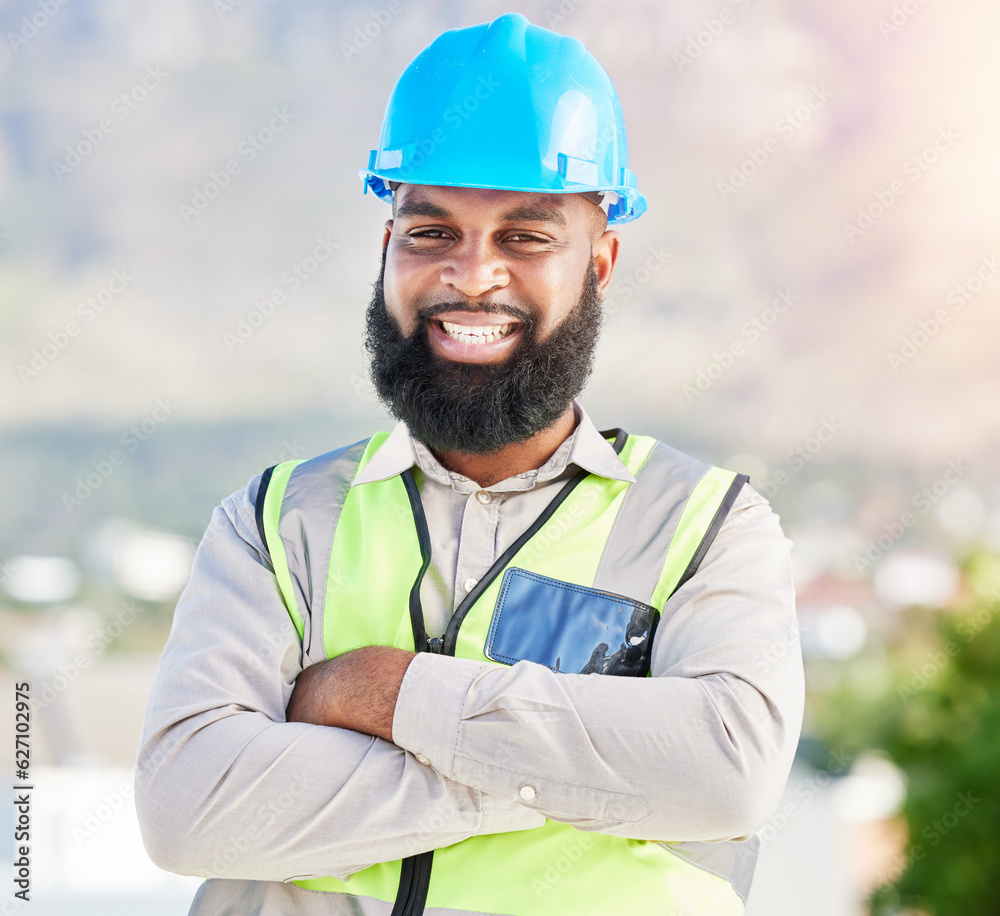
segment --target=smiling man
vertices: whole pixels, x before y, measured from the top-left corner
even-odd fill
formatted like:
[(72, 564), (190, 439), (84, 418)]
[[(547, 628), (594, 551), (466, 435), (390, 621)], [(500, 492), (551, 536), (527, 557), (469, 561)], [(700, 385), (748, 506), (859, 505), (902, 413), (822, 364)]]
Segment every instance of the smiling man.
[(547, 194), (406, 184), (394, 194), (394, 219), (388, 221), (383, 239), (383, 264), (368, 313), (368, 345), (376, 390), (397, 416), (405, 420), (414, 436), (435, 451), (455, 452), (451, 462), (473, 479), (487, 484), (541, 464), (576, 426), (572, 402), (587, 381), (599, 333), (602, 292), (609, 282), (618, 251), (618, 233), (604, 229), (606, 218), (600, 207), (577, 194)]
[(441, 35), (404, 70), (387, 107), (380, 142), (362, 171), (366, 188), (393, 205), (382, 239), (382, 264), (368, 309), (366, 342), (376, 391), (400, 422), (393, 430), (319, 457), (272, 467), (222, 503), (198, 552), (150, 698), (135, 785), (146, 849), (166, 869), (208, 877), (191, 906), (193, 914), (608, 914), (739, 914), (743, 909), (756, 857), (756, 838), (786, 779), (802, 719), (802, 681), (787, 543), (770, 508), (741, 475), (709, 466), (650, 437), (597, 429), (576, 399), (588, 379), (621, 239), (615, 227), (641, 215), (647, 206), (628, 167), (624, 123), (614, 86), (583, 45), (511, 15)]

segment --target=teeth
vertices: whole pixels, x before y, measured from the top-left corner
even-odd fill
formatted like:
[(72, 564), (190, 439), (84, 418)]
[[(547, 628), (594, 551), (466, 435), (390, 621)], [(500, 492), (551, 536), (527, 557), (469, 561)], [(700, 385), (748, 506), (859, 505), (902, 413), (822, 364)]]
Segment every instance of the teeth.
[(496, 341), (508, 335), (515, 327), (514, 323), (493, 326), (473, 327), (464, 326), (442, 321), (441, 324), (444, 330), (451, 338), (464, 343), (473, 344), (482, 344)]

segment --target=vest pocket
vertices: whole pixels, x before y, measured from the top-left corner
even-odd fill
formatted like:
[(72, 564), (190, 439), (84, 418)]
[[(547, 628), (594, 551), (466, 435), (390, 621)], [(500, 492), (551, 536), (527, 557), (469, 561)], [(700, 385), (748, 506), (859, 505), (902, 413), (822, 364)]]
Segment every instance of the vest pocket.
[(491, 660), (510, 665), (522, 660), (534, 661), (558, 672), (642, 677), (648, 674), (652, 639), (660, 614), (655, 608), (627, 597), (550, 578), (513, 567), (505, 572), (488, 632), (484, 653)]

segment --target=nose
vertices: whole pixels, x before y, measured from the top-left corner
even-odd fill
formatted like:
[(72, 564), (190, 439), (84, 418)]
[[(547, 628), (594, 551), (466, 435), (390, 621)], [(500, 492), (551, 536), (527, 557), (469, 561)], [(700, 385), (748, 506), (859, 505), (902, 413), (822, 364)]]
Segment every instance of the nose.
[(500, 254), (493, 249), (488, 239), (467, 238), (459, 245), (452, 249), (446, 262), (441, 268), (440, 275), (441, 283), (454, 289), (470, 299), (474, 299), (494, 290), (506, 287), (510, 279), (509, 273)]

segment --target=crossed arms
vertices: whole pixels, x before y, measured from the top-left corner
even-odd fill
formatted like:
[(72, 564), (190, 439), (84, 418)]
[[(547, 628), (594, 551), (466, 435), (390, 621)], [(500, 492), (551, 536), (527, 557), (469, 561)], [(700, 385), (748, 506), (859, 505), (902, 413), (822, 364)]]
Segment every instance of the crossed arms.
[(558, 674), (531, 663), (503, 666), (379, 647), (363, 648), (302, 671), (301, 646), (280, 598), (252, 517), (256, 480), (217, 509), (177, 612), (151, 695), (136, 776), (136, 802), (147, 850), (160, 866), (184, 874), (265, 880), (347, 875), (376, 862), (393, 860), (483, 834), (530, 829), (551, 818), (588, 830), (640, 839), (668, 840), (728, 839), (755, 831), (776, 802), (787, 775), (802, 718), (802, 680), (788, 561), (788, 545), (765, 501), (746, 488), (696, 575), (667, 603), (654, 644), (651, 679)]

